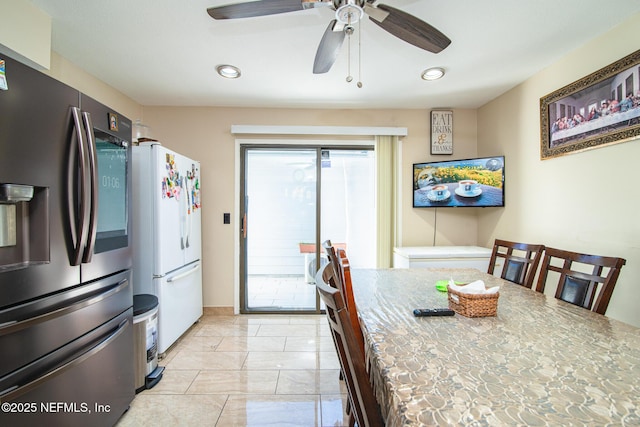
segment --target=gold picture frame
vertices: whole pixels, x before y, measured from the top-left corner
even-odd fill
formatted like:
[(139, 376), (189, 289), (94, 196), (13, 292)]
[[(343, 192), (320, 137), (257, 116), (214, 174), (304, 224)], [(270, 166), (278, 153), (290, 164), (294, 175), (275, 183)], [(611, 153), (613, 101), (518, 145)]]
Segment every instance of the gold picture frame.
[(541, 148), (541, 160), (631, 140), (640, 137), (640, 49), (623, 58), (579, 80), (540, 98)]

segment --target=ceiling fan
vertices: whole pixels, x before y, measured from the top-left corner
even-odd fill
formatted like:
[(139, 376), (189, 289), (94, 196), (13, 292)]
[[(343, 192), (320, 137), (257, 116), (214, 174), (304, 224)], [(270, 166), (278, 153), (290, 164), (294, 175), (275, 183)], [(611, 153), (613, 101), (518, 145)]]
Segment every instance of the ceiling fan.
[(374, 5), (375, 0), (256, 0), (248, 2), (208, 8), (207, 12), (213, 19), (233, 19), (271, 15), (309, 9), (317, 7), (327, 7), (335, 11), (335, 18), (329, 24), (323, 35), (316, 53), (313, 69), (314, 74), (326, 73), (330, 70), (337, 57), (346, 35), (351, 35), (354, 31), (353, 25), (366, 15), (372, 21), (383, 29), (406, 42), (432, 53), (437, 53), (445, 49), (452, 41), (434, 27), (415, 17), (400, 10), (384, 4)]

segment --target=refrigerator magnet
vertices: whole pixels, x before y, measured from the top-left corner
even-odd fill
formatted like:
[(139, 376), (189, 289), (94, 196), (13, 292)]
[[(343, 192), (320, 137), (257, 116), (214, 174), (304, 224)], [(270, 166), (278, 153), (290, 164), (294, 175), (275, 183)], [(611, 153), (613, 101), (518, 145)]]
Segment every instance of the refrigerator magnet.
[(112, 131), (118, 131), (118, 119), (117, 115), (112, 113), (108, 113), (109, 119), (109, 129)]
[(5, 61), (0, 59), (0, 89), (3, 90), (8, 90), (8, 86), (6, 77), (5, 72)]

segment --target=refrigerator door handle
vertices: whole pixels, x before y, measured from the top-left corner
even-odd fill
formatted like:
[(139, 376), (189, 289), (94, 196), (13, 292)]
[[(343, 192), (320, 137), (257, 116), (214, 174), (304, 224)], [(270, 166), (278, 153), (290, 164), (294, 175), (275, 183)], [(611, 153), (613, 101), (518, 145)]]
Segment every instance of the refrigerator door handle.
[[(107, 288), (103, 288), (96, 290), (92, 290), (85, 295), (79, 295), (75, 298), (82, 298), (72, 304), (56, 309), (55, 307), (60, 305), (61, 296), (57, 295), (52, 296), (45, 300), (46, 306), (37, 307), (39, 312), (45, 312), (45, 314), (39, 314), (25, 319), (8, 321), (0, 325), (0, 336), (7, 335), (34, 325), (44, 323), (102, 301), (120, 292), (129, 285), (128, 279), (124, 279), (119, 282)], [(25, 310), (32, 308), (26, 303)], [(18, 311), (14, 314), (19, 317), (21, 313)]]
[(48, 381), (62, 374), (78, 365), (88, 359), (102, 350), (119, 337), (125, 330), (130, 323), (126, 319), (121, 322), (116, 330), (106, 338), (79, 356), (30, 382), (22, 386), (11, 388), (4, 394), (0, 394), (0, 401), (7, 402), (12, 400)]
[(185, 272), (171, 277), (167, 279), (167, 283), (170, 283), (178, 281), (194, 273), (200, 268), (200, 264), (199, 263), (193, 267), (189, 270)]
[(78, 195), (80, 208), (79, 214), (76, 218), (75, 197), (77, 190), (74, 184), (75, 176), (75, 165), (70, 161), (68, 165), (67, 188), (68, 206), (73, 248), (73, 252), (71, 260), (71, 265), (75, 266), (80, 265), (83, 247), (87, 237), (87, 227), (86, 220), (88, 204), (86, 198), (86, 143), (80, 109), (76, 107), (71, 107), (71, 111), (74, 123), (74, 128), (75, 132), (72, 141), (77, 141), (77, 150), (79, 169), (79, 191)]
[(185, 178), (185, 191), (186, 195), (185, 199), (186, 207), (186, 224), (185, 229), (186, 241), (185, 245), (188, 249), (190, 245), (189, 240), (191, 232), (192, 219), (191, 214), (191, 208), (190, 197), (191, 195), (188, 180), (188, 178)]
[(187, 178), (183, 177), (180, 183), (180, 193), (182, 198), (179, 202), (180, 228), (180, 239), (181, 249), (183, 250), (189, 247), (188, 236), (188, 197), (189, 197), (188, 193)]
[[(184, 203), (180, 203), (179, 206), (180, 234), (180, 238), (181, 250), (185, 250), (186, 232), (186, 212), (183, 213)], [(184, 187), (181, 182), (180, 187), (182, 192), (186, 193), (186, 191), (182, 191)], [(186, 197), (185, 193), (182, 197)]]
[(97, 227), (98, 192), (98, 183), (96, 157), (96, 148), (95, 137), (90, 113), (83, 111), (82, 116), (87, 137), (87, 146), (89, 165), (90, 193), (89, 227), (88, 231), (87, 242), (82, 260), (83, 263), (90, 263), (95, 246)]

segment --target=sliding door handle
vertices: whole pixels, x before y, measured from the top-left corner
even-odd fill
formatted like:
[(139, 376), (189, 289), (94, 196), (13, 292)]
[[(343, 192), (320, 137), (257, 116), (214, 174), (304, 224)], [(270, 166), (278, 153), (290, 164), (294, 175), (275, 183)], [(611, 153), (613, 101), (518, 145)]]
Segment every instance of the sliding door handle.
[(247, 213), (245, 212), (243, 216), (242, 223), (242, 235), (243, 239), (246, 239), (247, 237)]

